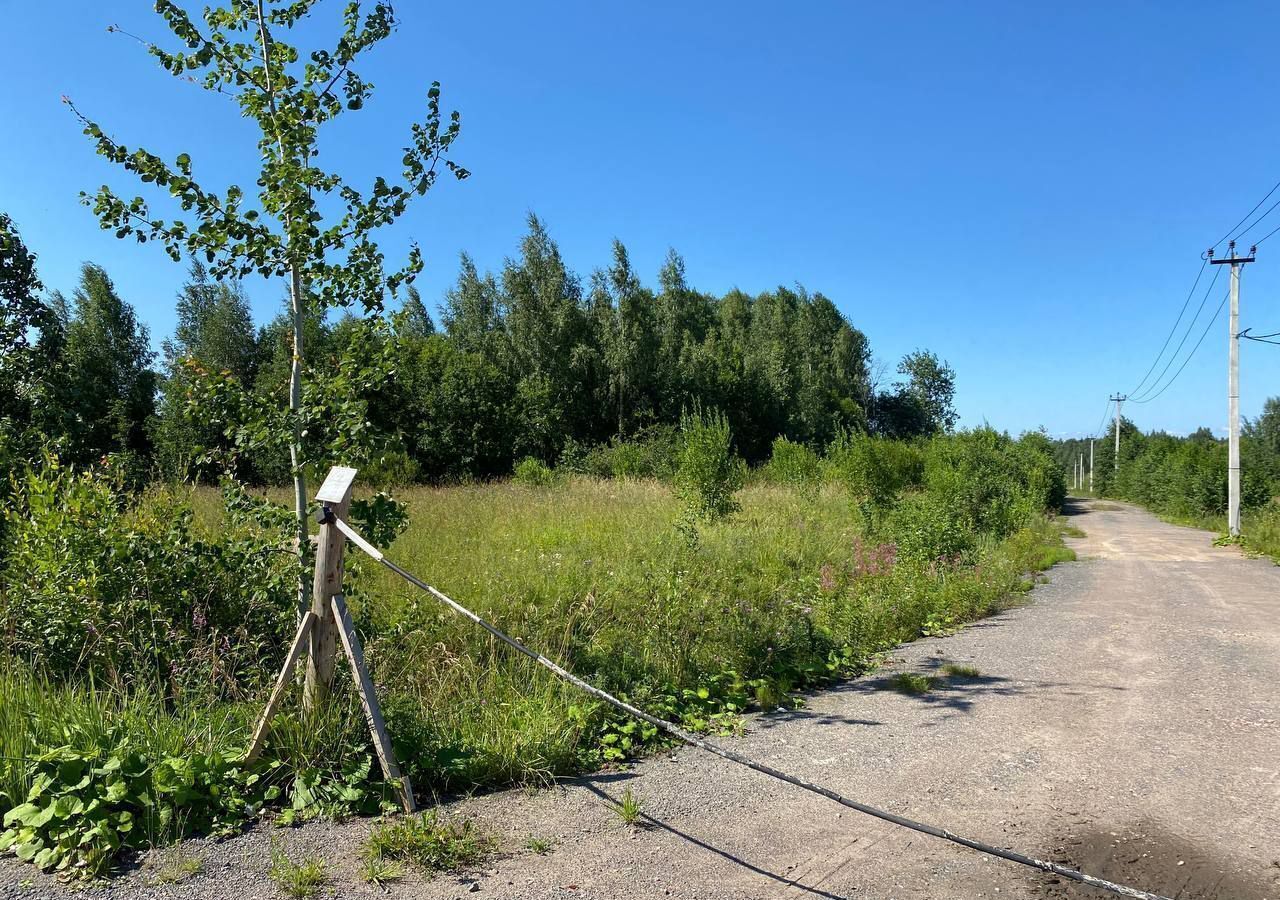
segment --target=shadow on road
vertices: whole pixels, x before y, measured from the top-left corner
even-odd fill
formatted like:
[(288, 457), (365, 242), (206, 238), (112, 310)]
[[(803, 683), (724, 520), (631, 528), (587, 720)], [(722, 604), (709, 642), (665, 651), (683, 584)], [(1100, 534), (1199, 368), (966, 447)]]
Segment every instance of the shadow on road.
[(884, 725), (880, 721), (847, 716), (833, 712), (821, 712), (803, 708), (795, 709), (780, 708), (759, 715), (751, 724), (751, 730), (765, 730), (793, 722), (806, 721), (822, 725), (843, 725), (877, 727)]
[[(970, 675), (949, 673), (945, 670), (953, 661), (943, 657), (930, 657), (912, 671), (887, 673), (877, 677), (859, 680), (840, 687), (837, 691), (864, 695), (882, 691), (896, 692), (905, 699), (916, 701), (924, 705), (955, 713), (969, 713), (982, 698), (1015, 696), (1031, 692), (1055, 692), (1065, 697), (1083, 696), (1096, 691), (1127, 691), (1126, 687), (1117, 685), (1062, 681), (1038, 681), (983, 674)], [(928, 688), (915, 692), (903, 689), (903, 675), (923, 675)]]
[[(758, 866), (675, 827), (651, 815), (642, 812), (640, 818), (644, 828), (665, 831), (680, 839), (716, 855), (729, 862), (785, 887), (793, 888), (814, 897), (826, 898), (826, 900), (850, 900), (843, 895), (838, 895), (822, 889), (808, 886), (799, 881)], [(613, 804), (618, 802), (618, 798), (612, 797), (589, 781), (581, 785), (607, 803)]]
[(1066, 517), (1081, 515), (1089, 511), (1088, 502), (1085, 498), (1068, 497), (1064, 500), (1061, 510), (1061, 514)]

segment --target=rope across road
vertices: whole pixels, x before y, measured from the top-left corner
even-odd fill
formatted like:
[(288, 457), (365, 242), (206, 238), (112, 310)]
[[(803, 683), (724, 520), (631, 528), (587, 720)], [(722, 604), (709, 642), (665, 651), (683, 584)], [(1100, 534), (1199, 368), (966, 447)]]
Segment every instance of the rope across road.
[(673, 723), (651, 715), (575, 676), (550, 659), (506, 634), (478, 615), (386, 558), (382, 552), (367, 541), (345, 521), (336, 518), (336, 525), (357, 547), (387, 568), (476, 624), (496, 638), (550, 671), (563, 681), (629, 715), (648, 723), (687, 744), (763, 774), (795, 786), (867, 815), (993, 856), (1119, 895), (1144, 900), (1171, 900), (1166, 897), (1089, 875), (1074, 869), (962, 836), (943, 828), (907, 818), (846, 797), (832, 790), (804, 780), (705, 740)]

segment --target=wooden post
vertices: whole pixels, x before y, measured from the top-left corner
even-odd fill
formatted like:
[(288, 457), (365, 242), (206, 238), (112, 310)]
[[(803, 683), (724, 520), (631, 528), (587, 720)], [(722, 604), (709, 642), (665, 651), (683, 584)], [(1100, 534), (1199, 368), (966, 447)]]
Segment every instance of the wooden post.
[(402, 776), (387, 732), (374, 685), (364, 664), (362, 647), (342, 595), (332, 597), (332, 615), (339, 625), (339, 635), (351, 666), (353, 679), (359, 694), (374, 745), (385, 779), (399, 786), (401, 803), (407, 813), (414, 813), (415, 807), (411, 786), (407, 776)]
[(270, 698), (257, 725), (245, 758), (246, 764), (254, 761), (261, 751), (271, 722), (288, 687), (295, 667), (304, 650), (313, 627), (317, 619), (313, 611), (307, 611), (302, 619)]
[(316, 615), (316, 622), (311, 630), (310, 645), (304, 688), (304, 706), (309, 710), (325, 700), (330, 691), (334, 675), (338, 638), (338, 625), (333, 616), (332, 599), (342, 594), (343, 560), (346, 537), (333, 523), (334, 516), (345, 519), (348, 512), (356, 469), (336, 465), (330, 471), (316, 496), (323, 508), (316, 552), (311, 611)]
[(303, 652), (309, 650), (304, 689), (304, 705), (310, 709), (328, 696), (333, 681), (337, 645), (340, 641), (348, 659), (385, 780), (398, 786), (401, 804), (408, 814), (416, 811), (410, 780), (401, 774), (384, 721), (374, 685), (365, 667), (362, 647), (343, 597), (343, 553), (347, 539), (335, 522), (345, 520), (350, 504), (356, 469), (337, 466), (331, 469), (316, 498), (323, 506), (318, 539), (311, 608), (303, 617), (271, 696), (255, 730), (245, 761), (252, 762), (261, 752), (270, 723), (287, 690), (293, 672)]

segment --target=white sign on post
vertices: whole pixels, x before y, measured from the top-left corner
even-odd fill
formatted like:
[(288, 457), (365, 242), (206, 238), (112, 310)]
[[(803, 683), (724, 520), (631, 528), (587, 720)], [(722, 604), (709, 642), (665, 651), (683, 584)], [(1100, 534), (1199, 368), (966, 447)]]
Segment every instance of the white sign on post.
[(326, 478), (316, 495), (316, 500), (325, 503), (341, 503), (346, 499), (357, 472), (355, 468), (340, 466), (334, 466), (330, 470)]

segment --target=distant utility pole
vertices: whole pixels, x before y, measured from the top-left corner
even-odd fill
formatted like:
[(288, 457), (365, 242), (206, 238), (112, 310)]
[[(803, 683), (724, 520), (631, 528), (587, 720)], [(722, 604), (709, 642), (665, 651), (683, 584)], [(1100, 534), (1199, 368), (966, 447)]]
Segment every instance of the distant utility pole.
[(1079, 464), (1078, 469), (1080, 474), (1079, 478), (1080, 483), (1079, 486), (1082, 491), (1084, 487), (1084, 470), (1083, 455), (1082, 451), (1079, 455)]
[(1120, 447), (1121, 405), (1128, 397), (1124, 395), (1116, 394), (1108, 398), (1116, 403), (1115, 424), (1115, 445), (1114, 468), (1118, 473), (1118, 467)]
[(1239, 283), (1242, 265), (1255, 261), (1256, 246), (1251, 248), (1248, 257), (1237, 257), (1235, 250), (1235, 241), (1229, 243), (1229, 256), (1221, 260), (1212, 259), (1213, 251), (1208, 251), (1209, 262), (1216, 265), (1227, 264), (1231, 266), (1230, 283), (1228, 415), (1229, 442), (1228, 483), (1229, 490), (1228, 507), (1228, 531), (1233, 536), (1240, 534), (1240, 461), (1239, 438)]
[(1094, 438), (1090, 438), (1090, 452), (1089, 475), (1089, 490), (1091, 494), (1094, 489)]

